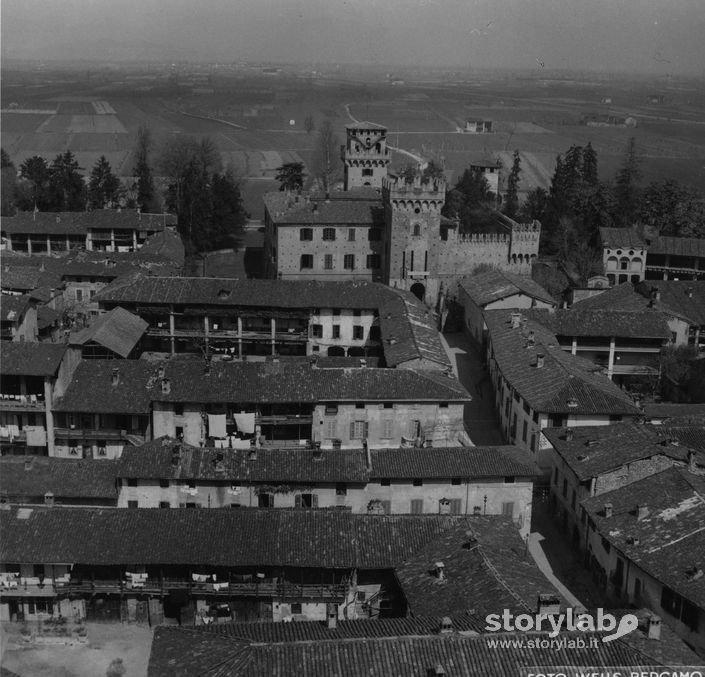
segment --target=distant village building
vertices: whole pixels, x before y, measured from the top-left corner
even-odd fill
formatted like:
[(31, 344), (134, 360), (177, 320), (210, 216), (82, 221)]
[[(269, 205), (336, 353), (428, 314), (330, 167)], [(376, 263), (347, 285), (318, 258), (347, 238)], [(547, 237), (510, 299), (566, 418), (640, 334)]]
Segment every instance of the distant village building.
[(492, 129), (493, 123), (491, 120), (482, 120), (468, 119), (465, 123), (465, 127), (463, 131), (467, 133), (474, 133), (479, 134), (486, 133), (490, 133), (494, 130)]
[[(541, 226), (537, 221), (520, 224), (497, 212), (489, 212), (493, 232), (462, 234), (458, 223), (441, 215), (446, 193), (446, 183), (441, 177), (406, 177), (387, 174), (390, 158), (385, 128), (371, 123), (360, 123), (347, 126), (347, 139), (342, 154), (346, 169), (346, 191), (329, 195), (270, 193), (265, 198), (265, 268), (269, 278), (324, 280), (378, 280), (390, 286), (410, 291), (429, 306), (442, 309), (446, 300), (457, 296), (459, 281), (479, 265), (488, 263), (517, 274), (528, 275), (537, 256)], [(493, 160), (470, 167), (486, 176), (492, 192), (498, 193), (500, 166)]]
[[(610, 127), (635, 128), (638, 123), (636, 118), (629, 116), (619, 116), (603, 113), (592, 113), (583, 115), (581, 119), (582, 124), (591, 127)], [(610, 101), (603, 101), (604, 104)]]

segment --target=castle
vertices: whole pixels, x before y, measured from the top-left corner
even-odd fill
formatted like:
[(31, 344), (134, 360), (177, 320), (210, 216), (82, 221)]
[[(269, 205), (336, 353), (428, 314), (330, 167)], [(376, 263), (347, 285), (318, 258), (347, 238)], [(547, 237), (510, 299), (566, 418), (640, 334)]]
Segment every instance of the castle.
[(387, 145), (387, 129), (374, 123), (356, 123), (346, 127), (346, 144), (340, 149), (345, 171), (344, 190), (325, 195), (311, 194), (270, 193), (265, 196), (265, 264), (268, 277), (285, 279), (381, 281), (393, 287), (409, 290), (431, 307), (439, 307), (443, 299), (457, 297), (458, 282), (482, 264), (495, 266), (507, 271), (528, 276), (539, 251), (540, 222), (520, 224), (497, 212), (492, 213), (496, 233), (461, 234), (458, 222), (441, 215), (447, 187), (443, 179), (418, 174), (412, 178), (389, 174), (391, 152)]

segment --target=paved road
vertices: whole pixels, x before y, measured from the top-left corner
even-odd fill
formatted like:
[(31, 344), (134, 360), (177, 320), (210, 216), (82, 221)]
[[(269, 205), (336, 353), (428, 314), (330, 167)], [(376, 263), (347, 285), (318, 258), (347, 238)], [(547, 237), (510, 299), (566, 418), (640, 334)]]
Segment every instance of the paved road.
[(494, 407), (494, 397), (489, 380), (489, 376), (478, 351), (463, 333), (448, 333), (443, 335), (444, 342), (456, 375), (472, 396), (473, 400), (465, 406), (464, 416), (465, 426), (468, 433), (474, 444), (479, 446), (486, 445), (497, 445), (506, 443), (498, 422)]

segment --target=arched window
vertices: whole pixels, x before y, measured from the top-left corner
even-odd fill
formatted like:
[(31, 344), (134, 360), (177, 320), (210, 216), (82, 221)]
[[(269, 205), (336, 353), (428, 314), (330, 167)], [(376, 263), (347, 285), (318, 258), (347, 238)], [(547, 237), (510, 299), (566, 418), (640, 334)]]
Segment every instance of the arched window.
[(607, 264), (606, 268), (614, 270), (617, 269), (618, 265), (618, 259), (613, 256), (609, 256), (607, 260)]
[(418, 224), (414, 224), (413, 229), (413, 235), (416, 236), (420, 236), (421, 233), (420, 228), (420, 224), (416, 223)]
[(619, 261), (619, 266), (620, 270), (628, 270), (629, 268), (629, 259), (626, 257), (621, 257)]

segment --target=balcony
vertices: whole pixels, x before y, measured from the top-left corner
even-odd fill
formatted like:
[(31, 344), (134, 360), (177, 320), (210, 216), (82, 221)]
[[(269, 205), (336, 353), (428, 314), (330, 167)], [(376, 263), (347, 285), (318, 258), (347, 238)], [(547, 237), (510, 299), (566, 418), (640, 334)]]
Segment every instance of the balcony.
[(112, 429), (108, 430), (104, 429), (68, 428), (55, 428), (55, 438), (76, 440), (83, 439), (97, 439), (109, 441), (129, 441), (132, 443), (144, 443), (145, 439), (144, 432), (139, 430), (135, 431), (121, 430)]
[(43, 411), (45, 408), (44, 394), (20, 395), (14, 394), (2, 393), (0, 396), (0, 409), (4, 411)]
[(26, 430), (18, 430), (18, 426), (0, 426), (0, 441), (5, 442), (26, 442)]

